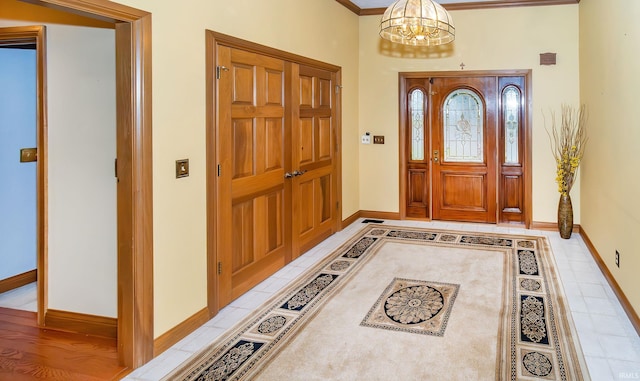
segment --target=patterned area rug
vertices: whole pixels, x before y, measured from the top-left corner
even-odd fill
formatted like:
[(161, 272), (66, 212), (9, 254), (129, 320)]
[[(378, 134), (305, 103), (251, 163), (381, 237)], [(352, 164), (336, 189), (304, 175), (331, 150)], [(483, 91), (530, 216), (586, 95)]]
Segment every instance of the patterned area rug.
[(458, 232), (369, 224), (346, 243), (201, 352), (165, 378), (171, 380), (319, 380), (394, 379), (417, 380), (589, 380), (588, 374), (556, 273), (549, 245), (544, 237)]

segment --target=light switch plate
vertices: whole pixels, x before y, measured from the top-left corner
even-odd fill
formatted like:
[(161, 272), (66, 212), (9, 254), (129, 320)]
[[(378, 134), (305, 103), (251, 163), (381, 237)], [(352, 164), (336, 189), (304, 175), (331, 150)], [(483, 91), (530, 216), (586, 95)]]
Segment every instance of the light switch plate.
[(37, 148), (24, 148), (20, 150), (20, 162), (33, 162), (37, 161)]
[(188, 177), (189, 175), (189, 159), (184, 159), (180, 160), (176, 160), (176, 178)]

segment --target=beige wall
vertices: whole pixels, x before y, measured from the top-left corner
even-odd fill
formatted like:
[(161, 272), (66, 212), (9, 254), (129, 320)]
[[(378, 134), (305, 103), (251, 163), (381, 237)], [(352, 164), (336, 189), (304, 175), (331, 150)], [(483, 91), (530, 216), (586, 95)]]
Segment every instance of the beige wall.
[[(14, 1), (0, 0), (0, 6), (3, 11), (0, 20), (0, 26), (33, 25), (46, 24), (48, 135), (49, 150), (48, 155), (48, 308), (117, 318), (116, 184), (114, 175), (115, 141), (115, 34), (113, 29), (80, 26), (87, 20), (62, 14), (48, 9)], [(66, 22), (74, 25), (59, 25)]]
[[(580, 101), (578, 48), (579, 12), (583, 23), (593, 24), (605, 1), (584, 0), (580, 4), (548, 7), (524, 7), (452, 12), (457, 26), (456, 44), (435, 55), (410, 57), (378, 39), (379, 16), (358, 17), (335, 1), (321, 0), (273, 0), (268, 2), (205, 0), (193, 0), (176, 7), (174, 3), (124, 0), (119, 2), (153, 13), (153, 23), (154, 277), (155, 337), (159, 336), (206, 306), (205, 107), (205, 28), (337, 65), (342, 66), (343, 194), (343, 218), (359, 210), (398, 211), (398, 71), (460, 71), (459, 64), (464, 61), (466, 70), (533, 69), (533, 221), (555, 221), (558, 196), (554, 179), (554, 165), (544, 127), (543, 114), (565, 102), (577, 105)], [(630, 196), (639, 191), (638, 178), (620, 178), (633, 171), (631, 151), (631, 142), (612, 153), (610, 162), (589, 162), (589, 155), (597, 156), (609, 147), (595, 140), (612, 142), (638, 140), (638, 129), (617, 131), (602, 127), (597, 138), (593, 136), (584, 165), (584, 184), (578, 183), (572, 192), (576, 211), (575, 220), (586, 227), (603, 253), (609, 253), (614, 245), (623, 253), (619, 280), (628, 289), (637, 288), (630, 270), (638, 265), (638, 258), (633, 258), (630, 237), (638, 228), (638, 202)], [(638, 57), (633, 54), (638, 29), (623, 38), (619, 49), (600, 40), (601, 48), (582, 47), (582, 95), (583, 101), (605, 105), (591, 108), (590, 127), (595, 121), (610, 127), (612, 119), (620, 125), (632, 125), (620, 111), (633, 108), (619, 106), (624, 98), (605, 97), (599, 93), (603, 86), (620, 86), (631, 100), (631, 85), (624, 85), (625, 71), (614, 65), (623, 59), (637, 63)], [(178, 180), (174, 176), (174, 160), (190, 158), (191, 176)], [(366, 131), (386, 136), (386, 145), (359, 145), (359, 136)], [(557, 52), (558, 65), (540, 66), (537, 59), (542, 52)], [(619, 184), (632, 183), (631, 188), (606, 186), (596, 174), (604, 173)], [(603, 59), (602, 50), (621, 58), (610, 63)], [(603, 195), (613, 199), (613, 204), (603, 205)], [(586, 81), (597, 72), (601, 78), (596, 81)], [(617, 229), (608, 229), (602, 221), (615, 225)], [(628, 18), (629, 12), (615, 17)], [(591, 31), (583, 28), (583, 36)]]
[[(587, 129), (590, 138), (582, 165), (582, 216), (581, 225), (634, 308), (636, 312), (640, 312), (640, 279), (636, 273), (640, 265), (640, 256), (635, 239), (640, 229), (640, 184), (638, 147), (640, 143), (640, 125), (635, 113), (637, 105), (637, 90), (640, 86), (638, 71), (640, 64), (640, 25), (637, 21), (637, 16), (640, 12), (640, 2), (626, 0), (582, 0), (580, 4), (580, 68), (581, 98), (590, 111)], [(616, 249), (621, 253), (620, 268), (615, 266), (614, 257)]]
[[(548, 115), (550, 109), (558, 110), (562, 102), (579, 104), (578, 41), (578, 5), (560, 6), (522, 7), (452, 12), (456, 28), (456, 39), (453, 45), (437, 49), (403, 49), (385, 42), (378, 37), (380, 16), (360, 17), (360, 135), (367, 131), (377, 135), (385, 135), (385, 145), (360, 145), (360, 209), (399, 212), (398, 111), (398, 72), (421, 71), (459, 71), (463, 61), (467, 70), (533, 69), (533, 221), (555, 222), (559, 195), (555, 181), (555, 166), (544, 127), (543, 110)], [(557, 52), (557, 66), (539, 66), (539, 53)], [(572, 192), (575, 207), (575, 221), (580, 222), (580, 192), (577, 186)]]
[[(127, 0), (120, 2), (152, 13), (153, 73), (154, 282), (155, 336), (159, 335), (183, 321), (206, 306), (206, 285), (205, 129), (205, 28), (300, 55), (341, 66), (343, 82), (342, 118), (343, 141), (355, 141), (358, 125), (358, 17), (335, 1), (321, 0), (274, 0), (266, 1), (244, 0), (225, 1), (217, 0), (193, 0), (185, 2)], [(358, 148), (343, 146), (343, 212), (346, 217), (358, 210)], [(178, 180), (174, 177), (174, 160), (190, 158), (190, 177)]]
[[(196, 0), (180, 3), (161, 1), (124, 0), (120, 2), (152, 13), (153, 74), (153, 115), (154, 297), (155, 337), (160, 335), (206, 307), (206, 251), (205, 74), (205, 30), (209, 29), (342, 67), (342, 122), (343, 142), (356, 142), (358, 126), (358, 17), (336, 2), (325, 0), (276, 0), (268, 1), (237, 0), (233, 1), (209, 0)], [(343, 146), (343, 215), (347, 217), (359, 210), (358, 165), (358, 145)], [(19, 24), (27, 24), (35, 13), (32, 6), (11, 0), (0, 0), (3, 12), (11, 5), (19, 8), (12, 14)], [(190, 177), (179, 180), (175, 179), (175, 159), (190, 158)], [(99, 299), (113, 307), (100, 313), (72, 308), (76, 311), (115, 317), (115, 294)], [(111, 265), (100, 265), (100, 278), (107, 277), (115, 289), (116, 278)], [(77, 25), (83, 22), (58, 14), (57, 22)], [(55, 240), (58, 245), (70, 244), (74, 239), (65, 234), (63, 240)], [(50, 73), (53, 83), (70, 77)], [(62, 104), (66, 98), (59, 95), (49, 101)], [(59, 160), (52, 172), (61, 173), (66, 169), (58, 168)], [(67, 309), (67, 304), (57, 304), (51, 308)], [(53, 42), (58, 33), (53, 29), (49, 40)], [(72, 83), (66, 89), (76, 88), (82, 84)], [(64, 271), (62, 267), (55, 264), (56, 271)], [(91, 305), (90, 301), (82, 300), (84, 306)], [(81, 289), (85, 281), (74, 285)], [(59, 153), (70, 146), (60, 146)], [(58, 192), (56, 197), (68, 198)], [(109, 165), (112, 177), (113, 161)], [(78, 107), (69, 101), (69, 107)]]

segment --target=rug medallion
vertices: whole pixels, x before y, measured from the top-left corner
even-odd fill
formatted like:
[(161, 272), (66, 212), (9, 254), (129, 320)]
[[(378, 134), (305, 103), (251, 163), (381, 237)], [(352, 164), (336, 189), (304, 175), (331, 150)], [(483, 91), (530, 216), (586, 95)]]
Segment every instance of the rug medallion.
[(459, 285), (455, 284), (429, 282), (409, 279), (395, 278), (385, 290), (361, 323), (362, 326), (438, 336), (443, 336), (450, 313), (458, 291)]

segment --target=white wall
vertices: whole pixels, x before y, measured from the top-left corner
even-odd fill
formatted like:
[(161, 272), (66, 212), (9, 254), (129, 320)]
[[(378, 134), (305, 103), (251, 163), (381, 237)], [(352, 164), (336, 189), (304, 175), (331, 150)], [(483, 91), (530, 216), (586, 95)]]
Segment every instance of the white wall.
[(49, 308), (113, 317), (117, 317), (117, 287), (116, 182), (114, 170), (114, 160), (116, 156), (115, 91), (115, 34), (114, 30), (55, 25), (47, 29), (49, 164)]
[[(111, 29), (62, 25), (46, 22), (50, 13), (55, 21), (55, 12), (33, 5), (2, 0), (3, 12), (0, 26), (31, 25), (47, 24), (47, 48), (48, 168), (48, 308), (109, 317), (117, 317), (116, 185), (114, 176), (115, 140), (115, 32)], [(25, 12), (34, 16), (36, 21), (24, 20)]]
[(2, 48), (0, 52), (0, 175), (2, 179), (0, 183), (0, 280), (24, 273), (36, 269), (36, 162), (20, 163), (20, 149), (36, 147), (36, 63), (35, 50)]

